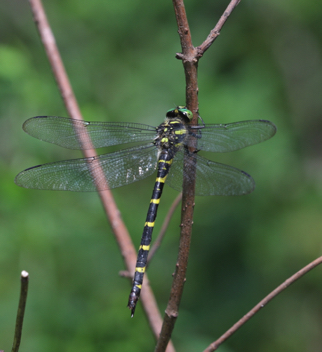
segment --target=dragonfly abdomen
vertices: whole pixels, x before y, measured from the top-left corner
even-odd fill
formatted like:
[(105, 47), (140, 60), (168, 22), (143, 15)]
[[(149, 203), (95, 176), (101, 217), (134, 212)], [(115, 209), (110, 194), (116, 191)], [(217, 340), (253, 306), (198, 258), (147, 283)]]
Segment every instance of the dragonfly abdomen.
[(146, 219), (139, 249), (136, 265), (131, 292), (129, 296), (128, 306), (131, 311), (131, 318), (134, 314), (136, 305), (139, 298), (142, 286), (144, 274), (146, 268), (148, 255), (152, 238), (152, 234), (154, 227), (157, 211), (161, 196), (164, 184), (174, 157), (174, 153), (170, 150), (165, 150), (159, 155), (157, 176), (152, 195)]

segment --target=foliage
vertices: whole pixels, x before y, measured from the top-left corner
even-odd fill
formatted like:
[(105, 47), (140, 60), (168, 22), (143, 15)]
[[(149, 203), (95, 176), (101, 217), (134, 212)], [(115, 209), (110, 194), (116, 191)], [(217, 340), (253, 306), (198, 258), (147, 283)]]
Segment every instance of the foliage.
[[(254, 2), (243, 0), (224, 27), (220, 36), (199, 63), (199, 84), (200, 114), (206, 123), (223, 123), (249, 119), (269, 119), (277, 125), (278, 133), (273, 139), (260, 145), (226, 155), (218, 155), (217, 160), (245, 170), (254, 177), (258, 188), (253, 194), (240, 198), (206, 197), (196, 199), (193, 243), (184, 298), (173, 339), (178, 351), (200, 351), (228, 328), (264, 296), (289, 276), (319, 255), (321, 248), (321, 130), (322, 46), (321, 5), (300, 0), (288, 2), (262, 0)], [(117, 276), (123, 264), (96, 194), (83, 194), (37, 191), (20, 189), (13, 182), (14, 176), (26, 167), (56, 160), (77, 157), (78, 153), (43, 143), (24, 134), (20, 125), (29, 117), (39, 115), (66, 115), (37, 34), (27, 2), (5, 1), (0, 4), (0, 163), (2, 171), (0, 175), (0, 283), (0, 349), (9, 350), (12, 340), (19, 288), (19, 273), (24, 269), (30, 273), (30, 286), (21, 351), (151, 351), (154, 342), (139, 304), (134, 320), (125, 308), (130, 286), (128, 281)], [(68, 72), (85, 117), (89, 120), (142, 122), (155, 126), (161, 122), (167, 110), (177, 104), (184, 104), (184, 78), (181, 63), (173, 57), (180, 48), (171, 2), (157, 1), (151, 6), (140, 0), (98, 1), (65, 0), (44, 3)], [(321, 345), (321, 268), (316, 268), (277, 298), (224, 345), (221, 350), (248, 351), (317, 351)], [(163, 246), (149, 268), (151, 284), (164, 312), (176, 259), (179, 211), (173, 219)], [(119, 208), (135, 242), (139, 243), (153, 183), (152, 179), (114, 191)], [(228, 2), (187, 0), (186, 5), (195, 46), (205, 39), (226, 6)], [(158, 215), (156, 232), (175, 194), (166, 187)]]

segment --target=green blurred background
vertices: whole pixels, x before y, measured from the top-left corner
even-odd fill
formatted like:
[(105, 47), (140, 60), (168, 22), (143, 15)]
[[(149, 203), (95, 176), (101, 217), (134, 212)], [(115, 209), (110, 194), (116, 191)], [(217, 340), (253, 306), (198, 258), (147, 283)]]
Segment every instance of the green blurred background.
[[(225, 123), (248, 119), (269, 119), (277, 125), (279, 131), (272, 140), (234, 153), (205, 156), (245, 170), (254, 177), (257, 187), (253, 194), (242, 197), (198, 197), (196, 201), (192, 245), (186, 286), (173, 338), (177, 351), (200, 351), (217, 338), (267, 294), (288, 277), (321, 254), (322, 246), (322, 118), (322, 6), (320, 2), (265, 0), (243, 0), (234, 11), (218, 38), (199, 63), (199, 84), (200, 114), (206, 123)], [(21, 124), (29, 117), (39, 115), (67, 115), (37, 33), (27, 1), (2, 0), (0, 6), (0, 349), (11, 349), (19, 291), (19, 276), (22, 269), (30, 272), (30, 285), (21, 350), (37, 352), (152, 351), (155, 343), (139, 303), (134, 319), (126, 307), (130, 284), (118, 274), (124, 266), (97, 194), (26, 190), (16, 186), (12, 180), (18, 172), (32, 165), (81, 156), (80, 152), (71, 151), (33, 139), (22, 131)], [(88, 120), (139, 122), (154, 125), (161, 123), (167, 110), (186, 101), (182, 63), (174, 58), (181, 50), (171, 1), (152, 1), (129, 0), (111, 1), (58, 0), (43, 2), (84, 117)], [(284, 351), (322, 351), (322, 268), (318, 267), (286, 290), (236, 333), (218, 351)], [(177, 210), (163, 244), (148, 271), (151, 283), (163, 314), (169, 294), (177, 254), (180, 214)], [(122, 216), (138, 246), (154, 181), (154, 176), (142, 182), (113, 191)], [(222, 14), (229, 1), (220, 0), (187, 0), (186, 4), (194, 45), (201, 44)], [(166, 187), (159, 211), (155, 233), (157, 233), (176, 192)]]

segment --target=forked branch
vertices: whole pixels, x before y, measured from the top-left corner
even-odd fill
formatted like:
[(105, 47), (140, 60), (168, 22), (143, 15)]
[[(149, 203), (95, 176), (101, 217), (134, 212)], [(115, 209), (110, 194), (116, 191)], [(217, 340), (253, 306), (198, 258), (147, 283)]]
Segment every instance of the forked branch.
[[(195, 164), (191, 161), (186, 163), (186, 159), (192, 158), (186, 152), (184, 166), (186, 173), (190, 175), (189, 180), (184, 177), (183, 184), (183, 191), (181, 221), (181, 228), (179, 250), (170, 296), (166, 310), (159, 340), (156, 347), (155, 352), (164, 352), (169, 341), (177, 318), (184, 285), (186, 278), (186, 274), (192, 231), (194, 203), (195, 183), (190, 180), (194, 179), (191, 175), (195, 175)], [(198, 90), (197, 75), (198, 61), (205, 51), (213, 42), (227, 19), (240, 0), (232, 0), (217, 24), (203, 44), (197, 48), (193, 47), (190, 30), (183, 0), (173, 0), (173, 2), (181, 45), (182, 53), (177, 53), (176, 57), (183, 61), (186, 83), (186, 106), (193, 112), (194, 117), (191, 123), (198, 124)]]

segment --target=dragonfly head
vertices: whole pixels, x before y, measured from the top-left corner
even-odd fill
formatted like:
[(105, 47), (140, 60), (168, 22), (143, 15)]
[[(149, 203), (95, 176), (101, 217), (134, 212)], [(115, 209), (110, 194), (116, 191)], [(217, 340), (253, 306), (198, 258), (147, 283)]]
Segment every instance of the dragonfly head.
[(189, 122), (191, 121), (193, 117), (193, 113), (184, 106), (177, 106), (176, 108), (168, 110), (166, 114), (166, 117), (171, 119), (172, 118), (180, 118), (184, 120), (185, 122)]

